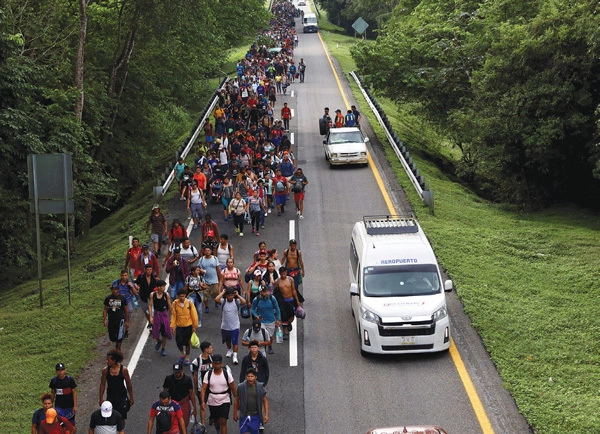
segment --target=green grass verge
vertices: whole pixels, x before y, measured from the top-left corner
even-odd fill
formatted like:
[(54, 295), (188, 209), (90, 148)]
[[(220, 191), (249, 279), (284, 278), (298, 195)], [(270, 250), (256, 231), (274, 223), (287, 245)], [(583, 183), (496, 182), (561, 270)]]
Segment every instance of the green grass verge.
[[(569, 432), (598, 432), (598, 418), (600, 371), (600, 322), (596, 311), (599, 294), (597, 283), (600, 277), (600, 222), (596, 214), (572, 207), (555, 208), (530, 214), (509, 211), (510, 207), (489, 203), (453, 181), (431, 163), (417, 156), (413, 159), (435, 193), (435, 215), (431, 215), (421, 202), (355, 84), (350, 80), (354, 96), (384, 145), (387, 156), (437, 254), (440, 262), (454, 280), (457, 292), (499, 371), (505, 386), (513, 395), (521, 412), (536, 431), (547, 434)], [(449, 157), (456, 156), (456, 150), (444, 146), (444, 139), (426, 122), (409, 114), (409, 110), (400, 109), (384, 98), (377, 98), (398, 134), (411, 150), (426, 151), (434, 148)], [(322, 20), (320, 26), (329, 50), (347, 73), (355, 68), (349, 52), (355, 38), (342, 35)]]

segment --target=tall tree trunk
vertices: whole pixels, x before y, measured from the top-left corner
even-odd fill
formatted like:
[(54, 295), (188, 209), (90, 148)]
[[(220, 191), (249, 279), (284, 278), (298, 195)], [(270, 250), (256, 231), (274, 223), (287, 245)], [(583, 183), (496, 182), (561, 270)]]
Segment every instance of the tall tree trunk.
[[(81, 123), (82, 119), (84, 106), (84, 54), (87, 32), (87, 8), (91, 0), (79, 0), (79, 27), (77, 51), (75, 69), (75, 84), (77, 92), (77, 98), (75, 102), (75, 116)], [(69, 240), (70, 251), (74, 253), (75, 249), (74, 237), (75, 231), (75, 214), (73, 213), (69, 218), (70, 234), (68, 234)], [(77, 180), (77, 170), (75, 163), (73, 183), (76, 188)], [(88, 218), (88, 222), (83, 223), (86, 229), (82, 232), (86, 233), (90, 226)], [(73, 160), (75, 160), (78, 152), (77, 147), (73, 151)], [(91, 202), (91, 198), (86, 198), (86, 210), (87, 208), (87, 202)]]
[(75, 115), (81, 122), (84, 105), (84, 51), (87, 32), (87, 8), (91, 0), (79, 0), (79, 30), (77, 51), (75, 71), (75, 84), (77, 92), (77, 99), (75, 103)]

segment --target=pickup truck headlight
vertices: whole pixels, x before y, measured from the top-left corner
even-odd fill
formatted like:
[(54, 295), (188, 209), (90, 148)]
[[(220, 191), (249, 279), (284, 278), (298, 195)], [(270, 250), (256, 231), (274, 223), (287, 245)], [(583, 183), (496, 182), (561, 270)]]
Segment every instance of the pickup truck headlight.
[(381, 323), (381, 318), (377, 315), (366, 309), (361, 307), (360, 311), (361, 313), (361, 317), (366, 321), (374, 323), (378, 325), (382, 324)]
[(444, 306), (443, 307), (439, 309), (432, 315), (432, 319), (434, 323), (439, 321), (447, 317), (448, 316), (447, 312), (447, 308), (448, 307)]
[(332, 153), (331, 156), (331, 158), (338, 158), (338, 154), (336, 153)]

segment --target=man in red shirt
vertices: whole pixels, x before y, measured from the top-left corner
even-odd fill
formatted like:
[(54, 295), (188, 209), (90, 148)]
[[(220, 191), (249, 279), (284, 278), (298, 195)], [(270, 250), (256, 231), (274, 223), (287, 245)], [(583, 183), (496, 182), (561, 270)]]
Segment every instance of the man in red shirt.
[(287, 103), (284, 103), (284, 107), (281, 110), (281, 117), (283, 121), (284, 125), (284, 129), (289, 132), (289, 123), (292, 116), (291, 114), (291, 110), (288, 106)]
[(142, 248), (138, 238), (133, 238), (132, 242), (132, 246), (127, 251), (125, 263), (125, 268), (129, 269), (131, 278), (133, 281), (143, 270), (139, 269), (138, 259), (142, 252)]
[(193, 178), (197, 181), (198, 187), (200, 190), (205, 191), (206, 189), (207, 180), (206, 177), (202, 171), (200, 166), (197, 166), (194, 173)]
[(69, 420), (63, 417), (59, 416), (54, 408), (49, 408), (46, 412), (46, 419), (40, 422), (39, 427), (39, 434), (62, 434), (64, 433), (71, 434), (76, 430)]

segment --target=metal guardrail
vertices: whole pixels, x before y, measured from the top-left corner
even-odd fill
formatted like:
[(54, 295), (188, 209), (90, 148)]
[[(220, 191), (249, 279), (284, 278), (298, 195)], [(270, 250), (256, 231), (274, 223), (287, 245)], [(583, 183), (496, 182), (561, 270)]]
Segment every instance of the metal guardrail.
[[(182, 146), (176, 154), (176, 157), (181, 157), (185, 159), (194, 145), (196, 140), (203, 130), (203, 127), (206, 120), (212, 113), (219, 99), (219, 93), (229, 79), (227, 76), (221, 82), (214, 94), (213, 98), (207, 105), (202, 112), (203, 114), (188, 140)], [(166, 179), (162, 185), (161, 184), (162, 180), (159, 180), (159, 185), (155, 187), (154, 194), (156, 200), (161, 196), (164, 197), (174, 179), (174, 164), (166, 167), (165, 172)]]
[(425, 182), (424, 178), (410, 156), (410, 154), (403, 142), (398, 138), (385, 114), (368, 89), (364, 88), (359, 76), (355, 71), (351, 71), (350, 74), (357, 84), (363, 95), (384, 131), (389, 142), (406, 172), (409, 178), (425, 205), (429, 207), (431, 212), (434, 213), (434, 193)]

